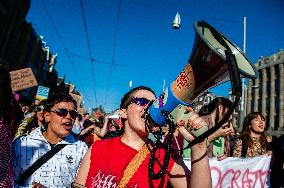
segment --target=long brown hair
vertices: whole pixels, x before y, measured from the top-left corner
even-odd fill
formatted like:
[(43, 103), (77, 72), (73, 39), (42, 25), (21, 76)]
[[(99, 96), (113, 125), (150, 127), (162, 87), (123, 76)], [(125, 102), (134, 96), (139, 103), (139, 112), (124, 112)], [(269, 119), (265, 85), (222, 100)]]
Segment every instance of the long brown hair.
[[(262, 120), (265, 120), (265, 118), (261, 112), (253, 112), (249, 114), (244, 118), (243, 124), (243, 128), (241, 132), (241, 136), (250, 148), (251, 147), (253, 146), (253, 142), (251, 136), (250, 137), (251, 130), (251, 126), (252, 120), (260, 116)], [(268, 145), (267, 137), (265, 133), (265, 131), (259, 134), (261, 134), (260, 139), (260, 143), (263, 148), (267, 147)]]

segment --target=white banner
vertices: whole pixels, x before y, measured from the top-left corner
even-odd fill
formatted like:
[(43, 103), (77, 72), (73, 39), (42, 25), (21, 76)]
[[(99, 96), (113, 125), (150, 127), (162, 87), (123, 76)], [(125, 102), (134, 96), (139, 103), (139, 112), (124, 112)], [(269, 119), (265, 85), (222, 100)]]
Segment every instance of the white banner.
[[(262, 156), (250, 158), (240, 158), (230, 157), (218, 162), (216, 158), (211, 158), (209, 161), (212, 179), (212, 187), (215, 188), (263, 188), (270, 187), (269, 176), (269, 171), (271, 156)], [(184, 159), (185, 164), (186, 164), (190, 170), (190, 159)]]

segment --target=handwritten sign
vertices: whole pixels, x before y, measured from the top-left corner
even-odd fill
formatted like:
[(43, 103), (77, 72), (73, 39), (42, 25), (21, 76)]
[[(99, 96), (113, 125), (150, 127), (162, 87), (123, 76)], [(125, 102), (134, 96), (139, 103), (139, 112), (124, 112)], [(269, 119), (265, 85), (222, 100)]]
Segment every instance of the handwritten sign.
[(82, 102), (82, 96), (76, 94), (70, 93), (70, 94), (77, 103), (77, 107), (81, 107), (80, 106)]
[(49, 92), (49, 88), (47, 87), (42, 86), (38, 86), (37, 95), (36, 94), (36, 99), (41, 100), (47, 99), (48, 97)]
[(13, 71), (10, 72), (11, 82), (11, 86), (13, 91), (17, 91), (32, 87), (37, 86), (38, 84), (35, 78), (31, 69), (32, 68), (26, 68), (22, 69)]
[[(263, 188), (270, 187), (270, 184), (268, 176), (269, 174), (269, 169), (271, 158), (271, 156), (262, 156), (250, 158), (241, 158), (229, 157), (219, 162), (216, 158), (211, 158), (209, 161), (211, 173), (212, 183), (212, 188), (221, 188), (225, 187), (236, 188), (244, 187), (255, 188)], [(190, 170), (190, 159), (184, 159), (185, 163)]]

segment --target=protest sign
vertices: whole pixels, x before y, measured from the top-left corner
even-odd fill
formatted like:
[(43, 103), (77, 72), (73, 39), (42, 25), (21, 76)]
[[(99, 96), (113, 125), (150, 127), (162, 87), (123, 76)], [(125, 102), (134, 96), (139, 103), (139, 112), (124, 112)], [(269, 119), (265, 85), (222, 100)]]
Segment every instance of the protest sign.
[(86, 113), (86, 110), (83, 108), (78, 107), (77, 110), (78, 113), (82, 114)]
[(43, 100), (48, 98), (49, 90), (49, 88), (47, 87), (42, 86), (38, 86), (37, 94), (36, 95), (36, 99), (39, 100)]
[[(209, 159), (212, 181), (212, 188), (221, 188), (225, 187), (236, 188), (244, 187), (255, 188), (263, 188), (270, 187), (269, 175), (269, 171), (271, 156), (264, 155), (264, 156), (255, 157), (251, 158), (243, 158), (229, 157), (223, 160), (219, 161), (215, 158)], [(190, 169), (190, 159), (183, 159), (188, 168)]]
[(32, 87), (37, 86), (38, 84), (35, 78), (31, 69), (32, 68), (26, 68), (22, 69), (13, 71), (10, 72), (11, 82), (12, 91), (17, 91)]
[(82, 101), (82, 96), (76, 94), (70, 93), (70, 94), (77, 103), (77, 104), (78, 109), (81, 105)]

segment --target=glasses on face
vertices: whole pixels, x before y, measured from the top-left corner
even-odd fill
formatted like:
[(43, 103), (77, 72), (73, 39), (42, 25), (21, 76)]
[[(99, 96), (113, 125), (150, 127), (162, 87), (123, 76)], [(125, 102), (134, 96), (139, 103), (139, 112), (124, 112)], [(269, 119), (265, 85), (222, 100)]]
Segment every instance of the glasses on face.
[(76, 110), (72, 110), (68, 111), (68, 110), (64, 108), (60, 108), (54, 111), (50, 111), (55, 113), (59, 116), (62, 117), (66, 117), (68, 114), (69, 113), (71, 117), (71, 118), (75, 119), (78, 115), (78, 112)]
[(44, 107), (42, 106), (37, 106), (35, 109), (36, 112), (40, 112), (43, 111)]
[(135, 98), (130, 101), (129, 105), (133, 103), (140, 106), (145, 106), (151, 102), (151, 101), (145, 98)]

